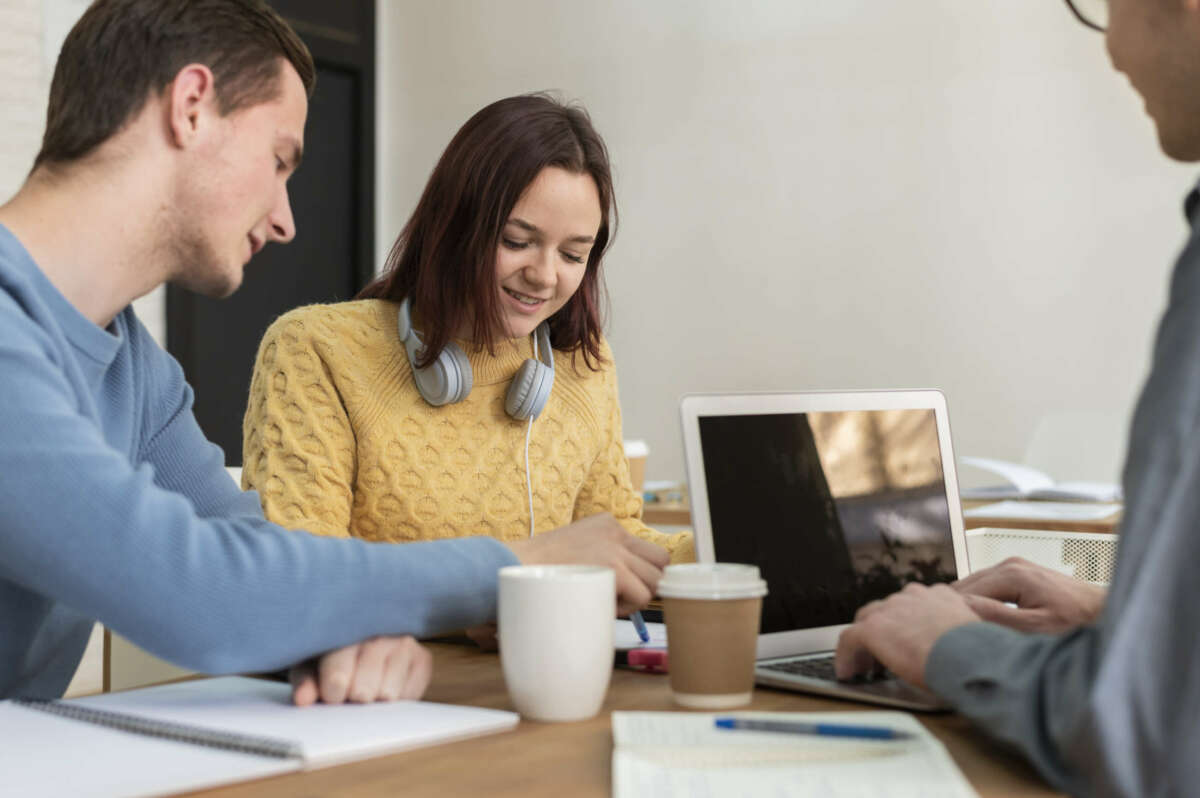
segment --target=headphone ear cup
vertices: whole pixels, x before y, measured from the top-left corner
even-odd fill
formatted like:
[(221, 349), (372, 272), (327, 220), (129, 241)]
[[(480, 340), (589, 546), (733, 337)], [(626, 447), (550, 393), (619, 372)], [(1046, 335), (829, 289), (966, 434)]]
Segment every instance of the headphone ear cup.
[[(468, 396), (473, 385), (473, 375), (468, 359), (458, 346), (451, 341), (430, 365), (421, 369), (413, 368), (413, 375), (419, 392), (428, 403), (435, 406), (441, 406), (461, 401)], [(408, 346), (410, 362), (415, 362), (416, 355), (413, 350), (418, 347)]]
[(506, 413), (512, 418), (522, 421), (537, 417), (544, 408), (550, 395), (554, 379), (554, 370), (537, 360), (527, 359), (522, 365), (517, 374), (513, 379), (506, 394), (505, 405)]
[(452, 370), (455, 375), (456, 389), (450, 403), (462, 401), (467, 398), (473, 387), (473, 372), (469, 360), (466, 355), (453, 341), (447, 343), (439, 359), (444, 358), (452, 362), (453, 366), (447, 366), (448, 371)]
[(423, 348), (418, 332), (412, 328), (409, 297), (400, 302), (397, 318), (397, 331), (405, 349), (417, 391), (427, 403), (434, 406), (440, 406), (461, 401), (468, 396), (473, 385), (473, 372), (466, 354), (452, 341), (445, 346), (434, 361), (424, 368), (417, 368), (416, 364)]

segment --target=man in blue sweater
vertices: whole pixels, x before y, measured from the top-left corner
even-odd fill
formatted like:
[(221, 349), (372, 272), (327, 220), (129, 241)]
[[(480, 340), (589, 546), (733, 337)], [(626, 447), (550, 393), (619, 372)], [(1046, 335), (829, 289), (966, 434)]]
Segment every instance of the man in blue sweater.
[[(845, 676), (883, 664), (907, 680), (930, 687), (990, 733), (1021, 750), (1052, 784), (1073, 794), (1139, 796), (1196, 795), (1200, 789), (1200, 671), (1200, 577), (1200, 369), (1200, 190), (1191, 192), (1185, 207), (1192, 234), (1177, 261), (1170, 288), (1169, 304), (1159, 327), (1150, 372), (1133, 417), (1123, 478), (1126, 501), (1116, 571), (1108, 595), (1027, 563), (1013, 562), (973, 575), (952, 587), (911, 585), (885, 600), (866, 605), (838, 641), (838, 672)], [(1155, 122), (1161, 147), (1168, 156), (1182, 161), (1200, 161), (1200, 0), (1095, 0), (1070, 7), (1084, 23), (1107, 32), (1107, 49), (1115, 67), (1128, 76)]]
[(411, 637), (468, 627), (494, 619), (498, 568), (515, 563), (586, 562), (615, 567), (620, 608), (633, 609), (650, 599), (667, 553), (626, 533), (610, 516), (596, 516), (509, 547), (488, 537), (401, 545), (321, 538), (285, 531), (263, 520), (256, 494), (240, 492), (223, 468), (223, 454), (204, 438), (191, 412), (192, 394), (177, 363), (153, 342), (128, 305), (167, 280), (213, 297), (234, 292), (252, 255), (269, 242), (287, 243), (295, 233), (286, 181), (299, 164), (314, 69), (310, 54), (288, 25), (260, 0), (99, 0), (87, 10), (63, 44), (53, 79), (43, 146), (24, 186), (0, 211), (0, 698), (60, 696), (77, 666), (96, 618), (158, 656), (189, 668), (212, 673), (284, 669), (319, 655), (317, 671), (296, 680), (296, 703), (417, 697), (429, 681), (430, 657)]

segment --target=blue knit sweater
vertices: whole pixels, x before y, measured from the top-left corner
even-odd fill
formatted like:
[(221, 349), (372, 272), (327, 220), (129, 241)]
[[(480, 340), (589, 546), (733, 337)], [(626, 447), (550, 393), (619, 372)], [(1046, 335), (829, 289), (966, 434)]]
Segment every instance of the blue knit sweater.
[(318, 653), (380, 634), (428, 634), (478, 623), (495, 616), (497, 568), (517, 561), (507, 548), (488, 537), (397, 545), (322, 538), (283, 530), (263, 519), (256, 493), (241, 493), (224, 470), (221, 450), (204, 439), (192, 413), (192, 393), (178, 364), (156, 345), (128, 308), (103, 330), (80, 314), (45, 277), (17, 239), (0, 224), (0, 696), (60, 696), (76, 669), (95, 619), (153, 653), (181, 666), (213, 674), (283, 668)]

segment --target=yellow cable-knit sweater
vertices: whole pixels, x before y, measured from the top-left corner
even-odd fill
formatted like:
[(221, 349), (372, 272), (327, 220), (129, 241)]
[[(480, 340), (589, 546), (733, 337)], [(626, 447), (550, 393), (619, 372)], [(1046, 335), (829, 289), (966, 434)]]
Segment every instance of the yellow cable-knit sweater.
[[(503, 399), (511, 379), (533, 349), (529, 338), (498, 342), (494, 357), (459, 341), (473, 368), (474, 386), (465, 401), (441, 407), (430, 406), (418, 394), (397, 329), (397, 304), (380, 299), (301, 307), (282, 316), (268, 329), (258, 352), (244, 424), (243, 488), (259, 490), (266, 517), (281, 525), (325, 535), (402, 542), (487, 534), (505, 542), (525, 539), (530, 532), (524, 456), (527, 424), (506, 416)], [(599, 512), (611, 512), (629, 532), (668, 548), (675, 562), (695, 559), (691, 534), (664, 535), (641, 523), (642, 499), (633, 491), (622, 443), (621, 416), (611, 351), (604, 341), (599, 371), (588, 369), (581, 356), (555, 352), (556, 375), (549, 401), (532, 426), (529, 455), (536, 532), (541, 533)]]

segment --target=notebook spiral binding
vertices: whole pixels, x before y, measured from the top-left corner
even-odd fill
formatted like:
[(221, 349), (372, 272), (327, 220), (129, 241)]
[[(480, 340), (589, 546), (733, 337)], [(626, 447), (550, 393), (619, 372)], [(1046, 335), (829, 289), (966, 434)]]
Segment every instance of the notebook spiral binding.
[(304, 759), (299, 745), (291, 741), (210, 729), (196, 726), (156, 720), (123, 713), (80, 706), (55, 699), (18, 699), (14, 703), (47, 713), (104, 726), (123, 731), (238, 752), (270, 757)]

